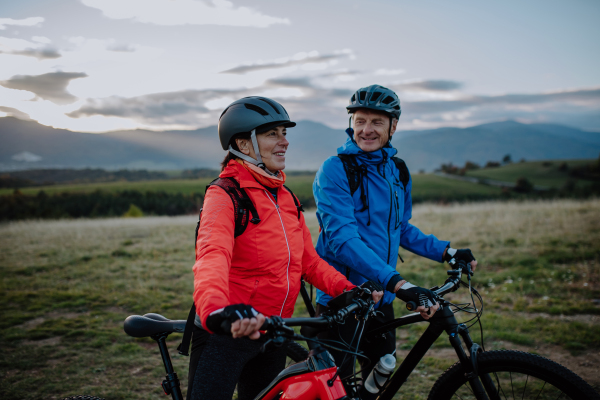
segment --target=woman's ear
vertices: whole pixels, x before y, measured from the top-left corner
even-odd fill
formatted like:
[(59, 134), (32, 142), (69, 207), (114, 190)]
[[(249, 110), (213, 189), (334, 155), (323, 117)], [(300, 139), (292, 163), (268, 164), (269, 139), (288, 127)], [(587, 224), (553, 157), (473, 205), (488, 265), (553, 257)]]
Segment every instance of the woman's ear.
[(249, 143), (251, 142), (247, 139), (240, 139), (238, 138), (234, 140), (236, 140), (236, 143), (240, 151), (241, 152), (246, 155), (249, 155), (250, 153), (250, 148)]

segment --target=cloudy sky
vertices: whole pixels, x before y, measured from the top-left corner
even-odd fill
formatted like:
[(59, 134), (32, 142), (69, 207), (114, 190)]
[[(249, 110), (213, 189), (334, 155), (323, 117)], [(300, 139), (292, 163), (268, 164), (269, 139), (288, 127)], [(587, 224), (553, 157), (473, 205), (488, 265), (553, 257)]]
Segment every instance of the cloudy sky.
[(309, 119), (342, 128), (348, 121), (344, 108), (354, 89), (376, 83), (395, 89), (401, 98), (402, 112), (399, 129), (420, 129), (447, 126), (468, 126), (491, 121), (514, 119), (523, 122), (549, 122), (600, 132), (600, 2), (595, 0), (508, 0), (489, 2), (474, 0), (439, 1), (379, 0), (312, 0), (292, 1), (270, 0), (2, 0), (0, 7), (0, 115), (34, 119), (43, 124), (66, 129), (95, 132), (119, 129), (192, 129), (216, 124), (221, 111), (231, 101), (247, 95), (265, 95), (281, 102), (295, 120)]

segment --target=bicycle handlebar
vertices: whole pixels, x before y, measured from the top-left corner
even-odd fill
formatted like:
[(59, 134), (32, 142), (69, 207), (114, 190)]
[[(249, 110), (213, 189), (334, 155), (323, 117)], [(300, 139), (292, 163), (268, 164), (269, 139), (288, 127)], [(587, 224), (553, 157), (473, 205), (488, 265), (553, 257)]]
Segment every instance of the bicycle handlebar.
[(334, 323), (342, 323), (348, 315), (360, 309), (367, 309), (373, 303), (371, 300), (367, 301), (360, 299), (354, 299), (351, 304), (339, 310), (332, 315), (325, 315), (317, 317), (307, 318), (284, 318), (274, 317), (266, 318), (265, 322), (260, 329), (262, 330), (285, 329), (284, 327), (305, 326), (319, 328), (331, 328)]
[[(431, 291), (438, 297), (442, 297), (448, 293), (456, 290), (460, 284), (462, 277), (463, 272), (465, 272), (469, 275), (473, 275), (471, 268), (471, 264), (463, 261), (457, 261), (453, 258), (447, 263), (454, 269), (447, 271), (447, 274), (451, 276), (448, 278), (443, 286)], [(414, 301), (410, 301), (406, 303), (407, 310), (412, 311), (417, 310), (417, 305)]]

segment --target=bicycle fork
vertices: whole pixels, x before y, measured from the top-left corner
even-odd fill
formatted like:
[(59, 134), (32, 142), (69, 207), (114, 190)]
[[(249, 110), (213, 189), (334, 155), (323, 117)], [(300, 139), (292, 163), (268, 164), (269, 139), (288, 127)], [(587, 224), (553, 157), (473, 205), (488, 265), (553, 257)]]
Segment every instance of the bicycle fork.
[[(472, 341), (467, 327), (463, 324), (459, 324), (453, 332), (449, 332), (449, 340), (457, 355), (464, 369), (473, 393), (478, 400), (500, 400), (499, 394), (491, 377), (487, 374), (480, 374), (478, 370), (477, 355), (483, 351), (480, 346)], [(467, 348), (468, 348), (471, 355), (467, 356), (460, 341), (459, 335), (462, 338)]]

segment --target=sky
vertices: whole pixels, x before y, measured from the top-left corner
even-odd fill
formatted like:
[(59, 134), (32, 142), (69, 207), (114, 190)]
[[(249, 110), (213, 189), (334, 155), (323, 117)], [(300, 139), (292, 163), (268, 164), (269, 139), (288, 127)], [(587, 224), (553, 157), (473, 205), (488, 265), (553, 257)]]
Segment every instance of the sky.
[(449, 126), (463, 127), (510, 119), (526, 123), (556, 123), (600, 132), (600, 2), (595, 0), (505, 0), (501, 1), (315, 0), (289, 1), (273, 0), (0, 0), (0, 116), (14, 116), (57, 128), (89, 132), (142, 128), (155, 130), (194, 129), (217, 124), (220, 113), (231, 102), (244, 96), (263, 95), (283, 103), (293, 120), (313, 120), (338, 129), (349, 124), (345, 107), (354, 90), (375, 83), (394, 89), (400, 97), (402, 112), (398, 128), (402, 130), (426, 129)]

